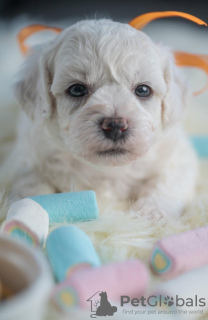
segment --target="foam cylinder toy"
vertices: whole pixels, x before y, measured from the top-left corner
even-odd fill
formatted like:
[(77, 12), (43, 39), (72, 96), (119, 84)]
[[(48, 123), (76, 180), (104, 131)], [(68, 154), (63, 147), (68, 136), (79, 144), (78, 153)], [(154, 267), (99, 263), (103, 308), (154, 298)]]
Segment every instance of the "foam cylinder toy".
[(140, 297), (145, 291), (147, 287), (149, 276), (147, 269), (141, 261), (132, 259), (127, 261), (114, 263), (103, 266), (99, 268), (91, 268), (80, 270), (71, 274), (71, 276), (62, 283), (57, 286), (52, 295), (52, 302), (58, 309), (65, 313), (70, 313), (72, 308), (89, 308), (91, 301), (95, 301), (95, 299), (99, 299), (99, 292), (106, 292), (110, 302), (119, 302), (122, 295), (132, 297)]
[(172, 310), (178, 310), (176, 315), (177, 320), (180, 316), (184, 319), (194, 319), (199, 318), (208, 311), (208, 306), (207, 302), (208, 298), (208, 292), (207, 288), (208, 278), (208, 266), (204, 266), (188, 272), (175, 278), (164, 281), (156, 285), (152, 292), (150, 292), (149, 296), (153, 295), (156, 296), (158, 301), (160, 300), (160, 295), (162, 301), (166, 303), (161, 306), (168, 308)]
[(74, 226), (70, 225), (71, 226), (65, 226), (55, 229), (48, 237), (46, 243), (46, 249), (47, 255), (57, 281), (62, 281), (72, 273), (81, 268), (85, 267), (96, 267), (100, 266), (100, 261), (98, 256), (90, 239), (85, 232)]
[(7, 217), (1, 228), (2, 232), (9, 234), (14, 237), (20, 238), (24, 240), (30, 244), (33, 245), (41, 246), (45, 240), (47, 236), (49, 228), (49, 217), (46, 211), (36, 202), (30, 199), (26, 198), (13, 203), (10, 208), (7, 214)]
[(147, 286), (149, 274), (143, 263), (138, 260), (131, 260), (100, 266), (100, 262), (98, 257), (90, 240), (86, 234), (75, 226), (65, 226), (54, 230), (48, 237), (46, 243), (46, 251), (57, 281), (64, 281), (58, 284), (52, 296), (52, 303), (60, 310), (67, 313), (76, 307), (86, 307), (90, 304), (86, 300), (99, 291), (107, 291), (110, 299), (119, 300), (121, 295), (139, 295), (143, 293)]
[(168, 277), (173, 277), (188, 271), (199, 267), (208, 264), (208, 226), (189, 231), (167, 237), (158, 241), (153, 250), (150, 260), (150, 262), (152, 269), (156, 274)]
[(74, 192), (53, 194), (36, 196), (29, 198), (37, 203), (45, 210), (46, 210), (49, 216), (50, 223), (64, 223), (62, 222), (70, 223), (80, 221), (87, 221), (92, 220), (98, 218), (98, 209), (96, 200), (96, 196), (94, 191), (82, 191), (80, 192)]
[(192, 144), (194, 147), (197, 153), (200, 158), (208, 158), (208, 136), (204, 135), (205, 136), (199, 136), (195, 135), (197, 136), (192, 136), (191, 139)]
[(89, 221), (98, 218), (98, 210), (95, 193), (94, 191), (83, 191), (81, 192), (77, 192), (53, 194), (37, 196), (20, 200), (12, 204), (7, 214), (7, 217), (2, 229), (3, 231), (15, 237), (23, 238), (31, 244), (42, 245), (47, 237), (49, 229), (49, 224), (56, 223), (69, 223), (81, 221)]

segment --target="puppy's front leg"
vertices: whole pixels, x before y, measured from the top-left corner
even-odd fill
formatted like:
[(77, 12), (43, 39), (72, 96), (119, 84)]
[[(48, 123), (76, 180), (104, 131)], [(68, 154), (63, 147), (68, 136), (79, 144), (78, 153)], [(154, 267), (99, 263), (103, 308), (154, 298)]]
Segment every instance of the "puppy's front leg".
[(37, 195), (41, 195), (55, 193), (55, 188), (48, 183), (41, 175), (38, 171), (34, 170), (22, 176), (22, 178), (16, 181), (12, 188), (12, 193), (19, 197), (19, 198), (23, 198)]
[(188, 162), (182, 161), (180, 165), (177, 163), (169, 165), (163, 172), (158, 173), (158, 176), (153, 177), (148, 180), (142, 187), (142, 189), (135, 203), (133, 208), (137, 216), (143, 215), (147, 216), (151, 219), (161, 219), (162, 217), (174, 214), (175, 215), (180, 214), (186, 205), (190, 202), (193, 197), (195, 189), (195, 184), (198, 170), (197, 169), (197, 164), (193, 156)]

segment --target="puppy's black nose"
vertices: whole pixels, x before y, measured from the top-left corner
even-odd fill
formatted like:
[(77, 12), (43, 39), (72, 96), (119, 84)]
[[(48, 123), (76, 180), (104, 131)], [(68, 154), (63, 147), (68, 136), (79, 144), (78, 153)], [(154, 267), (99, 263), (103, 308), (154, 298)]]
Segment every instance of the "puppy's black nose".
[(124, 138), (128, 129), (128, 124), (126, 119), (122, 118), (106, 118), (102, 121), (101, 126), (103, 131), (106, 137), (106, 138), (116, 141)]

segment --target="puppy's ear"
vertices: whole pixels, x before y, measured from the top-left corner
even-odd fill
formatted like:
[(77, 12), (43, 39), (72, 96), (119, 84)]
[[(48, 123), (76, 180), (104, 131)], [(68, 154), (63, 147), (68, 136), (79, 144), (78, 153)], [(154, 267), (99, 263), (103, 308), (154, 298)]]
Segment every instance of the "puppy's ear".
[(37, 119), (41, 120), (49, 118), (52, 112), (53, 100), (52, 94), (50, 92), (50, 77), (47, 62), (47, 56), (42, 55), (40, 49), (36, 49), (26, 60), (21, 71), (20, 80), (16, 83), (15, 88), (15, 94), (18, 101), (22, 106), (25, 111), (32, 120)]
[(166, 83), (166, 93), (163, 99), (162, 104), (162, 121), (164, 126), (174, 123), (182, 119), (185, 109), (190, 93), (184, 81), (181, 76), (179, 68), (176, 66), (173, 54), (169, 50), (165, 48), (160, 48), (160, 56), (162, 64), (163, 69), (164, 79)]

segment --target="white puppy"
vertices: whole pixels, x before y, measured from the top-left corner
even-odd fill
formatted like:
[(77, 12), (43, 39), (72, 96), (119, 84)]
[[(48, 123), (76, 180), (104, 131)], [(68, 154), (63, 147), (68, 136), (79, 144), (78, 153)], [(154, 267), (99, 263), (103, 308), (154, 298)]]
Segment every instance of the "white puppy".
[(148, 215), (152, 218), (172, 214), (178, 214), (193, 197), (197, 172), (197, 163), (195, 155), (182, 129), (182, 121), (186, 103), (187, 91), (176, 66), (172, 55), (167, 49), (155, 44), (142, 32), (136, 30), (129, 25), (106, 20), (87, 20), (78, 23), (62, 31), (53, 41), (34, 48), (33, 52), (26, 60), (16, 90), (17, 98), (25, 111), (22, 115), (16, 146), (10, 159), (7, 163), (10, 167), (10, 174), (6, 177), (12, 185), (11, 194), (4, 197), (4, 202), (11, 198), (15, 199), (42, 194), (92, 189), (108, 199), (129, 199), (134, 201), (134, 210), (139, 215)]

